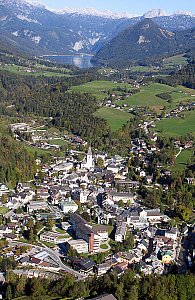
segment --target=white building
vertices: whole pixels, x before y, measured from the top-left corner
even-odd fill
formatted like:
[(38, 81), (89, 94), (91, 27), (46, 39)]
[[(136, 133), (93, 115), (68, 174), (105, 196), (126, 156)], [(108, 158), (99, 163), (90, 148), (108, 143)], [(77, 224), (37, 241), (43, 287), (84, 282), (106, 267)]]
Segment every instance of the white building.
[(88, 152), (84, 160), (81, 165), (81, 168), (87, 169), (89, 170), (93, 168), (94, 167), (94, 163), (92, 151), (91, 147), (89, 147)]
[(69, 198), (70, 199), (65, 200), (60, 203), (60, 206), (63, 212), (66, 214), (70, 212), (72, 212), (73, 213), (77, 211), (78, 207), (78, 206), (74, 201)]
[(123, 223), (117, 225), (115, 236), (115, 241), (119, 242), (123, 242), (124, 238), (125, 239), (127, 231), (127, 224), (125, 222), (121, 222)]
[(66, 243), (66, 246), (67, 250), (72, 247), (75, 250), (80, 254), (81, 253), (88, 253), (88, 244), (85, 240), (81, 239), (76, 239), (78, 240), (71, 240)]
[(62, 234), (55, 232), (45, 232), (40, 235), (40, 240), (43, 241), (55, 244), (65, 243), (72, 238), (67, 234)]

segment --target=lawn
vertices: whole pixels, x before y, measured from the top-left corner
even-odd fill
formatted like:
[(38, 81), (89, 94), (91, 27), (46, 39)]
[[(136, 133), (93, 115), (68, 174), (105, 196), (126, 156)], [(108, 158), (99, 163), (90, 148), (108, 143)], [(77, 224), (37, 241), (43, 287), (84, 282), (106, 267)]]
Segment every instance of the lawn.
[(191, 111), (187, 112), (184, 112), (185, 116), (184, 119), (180, 118), (173, 118), (175, 117), (164, 119), (162, 120), (157, 123), (157, 130), (161, 131), (160, 132), (160, 135), (164, 135), (172, 137), (183, 136), (189, 133), (195, 132), (195, 111)]
[(7, 207), (1, 206), (0, 209), (0, 215), (3, 215), (7, 213), (9, 209)]
[(95, 114), (97, 116), (102, 118), (106, 120), (112, 131), (115, 131), (122, 127), (123, 125), (127, 123), (127, 122), (131, 117), (132, 115), (126, 112), (114, 108), (106, 107), (102, 107), (104, 108), (100, 108)]
[(108, 245), (106, 244), (102, 244), (101, 243), (100, 248), (105, 250), (108, 249)]
[(65, 140), (61, 139), (53, 139), (51, 140), (46, 141), (49, 143), (49, 144), (62, 146), (67, 145), (67, 142)]
[(58, 227), (56, 227), (55, 230), (59, 233), (61, 233), (65, 234), (66, 232), (66, 231)]
[(184, 149), (186, 150), (182, 150), (182, 151), (178, 157), (176, 158), (176, 162), (174, 168), (173, 166), (173, 170), (179, 170), (183, 171), (186, 167), (188, 164), (190, 159), (193, 155), (194, 150)]
[(83, 93), (88, 93), (94, 96), (99, 100), (103, 100), (103, 99), (108, 97), (108, 91), (112, 91), (112, 90), (117, 88), (118, 87), (123, 88), (127, 88), (131, 89), (133, 87), (129, 84), (118, 83), (114, 83), (110, 81), (106, 81), (98, 80), (100, 81), (95, 81), (89, 82), (85, 84), (77, 86), (71, 87), (71, 91), (73, 91)]
[[(118, 105), (122, 106), (126, 103), (129, 107), (142, 106), (146, 106), (151, 108), (158, 112), (165, 106), (166, 106), (168, 110), (172, 109), (178, 104), (183, 101), (185, 102), (188, 101), (193, 101), (192, 96), (191, 98), (192, 90), (180, 87), (180, 86), (175, 88), (167, 85), (156, 83), (151, 83), (151, 84), (144, 86), (140, 87), (140, 92), (135, 94), (134, 95), (127, 98), (126, 100), (118, 101), (117, 102)], [(172, 99), (172, 103), (170, 103), (156, 96), (157, 95), (162, 93), (170, 93), (171, 99)]]

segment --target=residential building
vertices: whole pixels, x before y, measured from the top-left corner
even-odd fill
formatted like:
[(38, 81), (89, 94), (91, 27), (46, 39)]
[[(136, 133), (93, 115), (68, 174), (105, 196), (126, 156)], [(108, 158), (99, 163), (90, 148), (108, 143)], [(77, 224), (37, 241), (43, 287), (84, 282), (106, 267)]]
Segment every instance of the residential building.
[(125, 239), (127, 231), (127, 224), (124, 222), (117, 224), (117, 226), (115, 234), (115, 241), (119, 242), (123, 242), (124, 238)]

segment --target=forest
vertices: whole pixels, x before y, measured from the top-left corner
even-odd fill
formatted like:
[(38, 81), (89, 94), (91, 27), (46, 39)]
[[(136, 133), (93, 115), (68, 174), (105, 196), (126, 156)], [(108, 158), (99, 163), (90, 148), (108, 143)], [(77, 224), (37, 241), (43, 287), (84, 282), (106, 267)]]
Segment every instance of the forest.
[[(194, 300), (195, 288), (195, 280), (194, 275), (190, 274), (184, 275), (176, 275), (172, 274), (165, 276), (157, 276), (153, 275), (143, 276), (144, 275), (136, 276), (134, 270), (128, 270), (123, 273), (119, 280), (116, 273), (112, 272), (98, 278), (90, 278), (85, 281), (76, 282), (74, 277), (68, 274), (65, 274), (61, 277), (55, 280), (36, 278), (29, 279), (23, 275), (19, 277), (11, 271), (7, 272), (6, 277), (6, 285), (3, 287), (5, 295), (5, 299), (10, 300), (27, 294), (28, 299), (35, 299), (44, 300), (49, 296), (53, 299), (60, 299), (64, 298), (73, 299), (85, 298), (89, 299), (105, 293), (112, 293), (119, 300)], [(0, 266), (3, 265), (1, 261)]]
[(5, 183), (12, 187), (15, 187), (16, 183), (21, 180), (24, 182), (28, 180), (33, 179), (36, 171), (35, 158), (32, 154), (27, 151), (22, 144), (14, 139), (11, 133), (7, 132), (6, 130), (1, 127), (0, 132), (0, 182)]

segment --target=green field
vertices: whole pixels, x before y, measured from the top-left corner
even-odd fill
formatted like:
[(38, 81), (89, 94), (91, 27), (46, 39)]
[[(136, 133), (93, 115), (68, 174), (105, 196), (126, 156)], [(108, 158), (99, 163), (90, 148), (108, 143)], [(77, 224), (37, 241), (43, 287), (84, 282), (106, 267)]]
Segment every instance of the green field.
[(42, 149), (31, 146), (28, 145), (24, 143), (25, 148), (30, 152), (34, 154), (37, 153), (38, 156), (41, 156), (45, 154), (50, 154), (51, 156), (52, 152), (52, 151)]
[[(192, 90), (180, 87), (180, 86), (175, 88), (167, 85), (156, 83), (151, 83), (151, 84), (144, 86), (140, 87), (140, 92), (129, 97), (126, 100), (118, 101), (117, 102), (118, 105), (122, 106), (126, 104), (130, 107), (140, 106), (144, 106), (149, 107), (153, 109), (158, 112), (165, 106), (166, 106), (168, 110), (173, 109), (176, 105), (183, 101), (185, 102), (189, 100), (189, 101), (193, 101), (192, 97), (191, 96)], [(172, 103), (168, 103), (168, 101), (162, 99), (156, 96), (157, 94), (161, 94), (162, 93), (170, 93)]]
[(47, 140), (47, 141), (49, 144), (62, 146), (67, 145), (67, 142), (65, 140), (61, 139), (53, 139), (51, 140)]
[(170, 118), (164, 119), (158, 122), (157, 125), (157, 130), (160, 131), (160, 134), (172, 137), (182, 136), (187, 134), (188, 133), (195, 133), (195, 111), (191, 111), (187, 112), (184, 112), (185, 116), (184, 119), (180, 118)]
[(128, 113), (114, 108), (106, 107), (102, 107), (104, 108), (100, 108), (95, 114), (97, 116), (106, 120), (112, 131), (115, 131), (122, 127), (123, 125), (127, 123), (127, 121), (131, 118), (131, 114)]
[(176, 158), (176, 162), (174, 168), (173, 166), (173, 170), (181, 170), (181, 171), (185, 169), (188, 164), (190, 159), (192, 156), (194, 151), (192, 150), (184, 149), (186, 150), (182, 150), (182, 151), (178, 157)]
[[(42, 68), (36, 67), (31, 68), (37, 71), (35, 73), (31, 72), (27, 72), (24, 70), (28, 68), (26, 68), (21, 66), (15, 65), (1, 65), (0, 68), (0, 70), (3, 70), (11, 72), (17, 74), (28, 76), (34, 76), (55, 77), (69, 77), (72, 75), (68, 74), (70, 72), (68, 72), (64, 74), (57, 71), (57, 69), (50, 68), (52, 69), (50, 70), (55, 70), (55, 72), (47, 71), (49, 70), (45, 70), (44, 71), (45, 67), (40, 67)], [(66, 69), (63, 70), (66, 71)]]
[(110, 81), (106, 81), (98, 80), (100, 81), (95, 81), (89, 82), (85, 84), (77, 86), (71, 87), (71, 91), (73, 91), (83, 93), (88, 93), (94, 96), (99, 100), (103, 100), (103, 99), (108, 97), (108, 91), (112, 91), (112, 90), (117, 88), (118, 87), (123, 88), (127, 88), (131, 89), (133, 87), (129, 84), (118, 83), (114, 83)]
[(178, 65), (186, 65), (187, 63), (187, 58), (183, 56), (185, 55), (181, 54), (179, 55), (177, 55), (169, 57), (164, 59), (163, 62), (164, 68), (169, 68), (176, 67)]
[(148, 73), (146, 72), (158, 73), (159, 71), (156, 67), (152, 66), (141, 66), (137, 65), (139, 66), (134, 66), (130, 68), (131, 73), (132, 72), (136, 72), (134, 73), (139, 72), (137, 73), (141, 72), (140, 73), (144, 72)]

